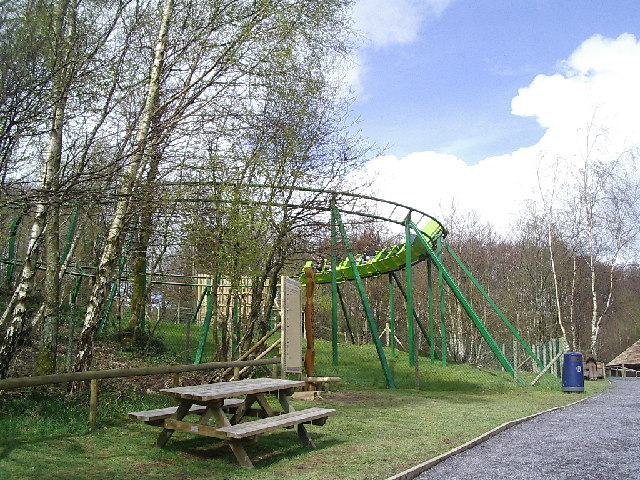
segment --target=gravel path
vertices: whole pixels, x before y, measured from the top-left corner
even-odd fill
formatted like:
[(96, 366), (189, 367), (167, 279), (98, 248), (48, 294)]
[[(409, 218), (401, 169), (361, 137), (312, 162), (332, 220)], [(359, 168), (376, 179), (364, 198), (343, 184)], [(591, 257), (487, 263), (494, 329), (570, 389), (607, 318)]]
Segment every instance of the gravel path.
[(518, 480), (522, 479), (585, 480), (640, 480), (640, 380), (633, 378), (613, 378), (613, 388), (572, 406), (541, 415), (502, 432), (481, 444), (442, 462), (418, 476), (418, 480)]

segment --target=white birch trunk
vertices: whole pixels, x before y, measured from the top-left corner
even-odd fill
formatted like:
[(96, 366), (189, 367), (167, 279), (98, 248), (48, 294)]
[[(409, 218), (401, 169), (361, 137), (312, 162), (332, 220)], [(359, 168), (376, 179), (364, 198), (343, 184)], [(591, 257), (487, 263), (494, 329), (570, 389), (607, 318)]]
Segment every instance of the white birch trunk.
[(45, 214), (44, 204), (40, 203), (37, 207), (30, 235), (29, 243), (19, 283), (13, 295), (0, 318), (0, 330), (2, 334), (2, 340), (0, 344), (0, 378), (6, 377), (10, 363), (14, 355), (19, 340), (24, 330), (27, 305), (27, 299), (32, 291), (36, 272), (36, 263), (38, 255), (38, 249), (44, 228)]
[(568, 337), (565, 336), (566, 344), (566, 351), (578, 349), (580, 348), (580, 343), (578, 333), (578, 325), (575, 316), (575, 302), (577, 287), (577, 258), (574, 252), (573, 259), (572, 282), (571, 290), (570, 309), (570, 321), (572, 336), (572, 340), (570, 344)]
[(589, 245), (590, 253), (589, 258), (590, 278), (590, 282), (592, 302), (591, 329), (591, 336), (590, 353), (595, 356), (596, 354), (596, 345), (598, 338), (599, 329), (598, 314), (598, 301), (596, 287), (596, 260), (594, 254), (593, 225), (589, 224)]
[(549, 221), (547, 230), (548, 236), (548, 247), (550, 259), (555, 292), (557, 313), (557, 317), (558, 323), (561, 329), (563, 337), (568, 338), (566, 333), (566, 329), (564, 325), (562, 313), (559, 285), (553, 249), (552, 242), (551, 222)]
[[(62, 132), (66, 103), (65, 84), (66, 68), (55, 67), (53, 97), (55, 101), (53, 106), (51, 130), (49, 134), (49, 145), (42, 172), (42, 190), (31, 231), (27, 255), (19, 283), (0, 320), (3, 336), (0, 346), (0, 378), (6, 376), (9, 365), (14, 355), (20, 337), (25, 329), (27, 305), (27, 300), (31, 294), (35, 279), (38, 247), (44, 232), (46, 238), (46, 250), (47, 270), (45, 280), (44, 328), (41, 344), (45, 348), (39, 352), (38, 364), (42, 358), (48, 365), (42, 373), (53, 373), (55, 366), (59, 302), (59, 283), (58, 279), (59, 261), (58, 230), (58, 206), (53, 197), (59, 184), (60, 159), (62, 147)], [(61, 0), (56, 5), (54, 15), (56, 61), (56, 65), (67, 64), (65, 43), (73, 32), (63, 33), (64, 21), (68, 14), (69, 0)]]
[(129, 164), (125, 172), (122, 186), (103, 252), (99, 263), (95, 281), (84, 319), (73, 371), (83, 371), (89, 368), (92, 358), (94, 339), (99, 327), (100, 315), (104, 301), (105, 288), (111, 278), (113, 267), (118, 256), (118, 247), (121, 243), (125, 230), (125, 221), (130, 209), (130, 197), (139, 179), (140, 173), (144, 169), (146, 154), (146, 145), (152, 117), (157, 108), (162, 66), (165, 54), (168, 30), (173, 11), (173, 0), (166, 0), (163, 11), (155, 52), (154, 60), (150, 75), (146, 100), (134, 144), (134, 150)]
[[(46, 212), (45, 250), (46, 268), (44, 291), (44, 305), (42, 329), (37, 361), (34, 374), (43, 375), (55, 373), (56, 366), (60, 296), (60, 282), (59, 211), (58, 190), (60, 182), (60, 168), (62, 151), (64, 119), (68, 96), (68, 80), (75, 30), (75, 5), (67, 0), (63, 0), (57, 5), (56, 20), (56, 37), (59, 41), (56, 51), (56, 73), (54, 77), (53, 93), (55, 101), (52, 118), (52, 126), (49, 136), (49, 146), (45, 163), (45, 176), (43, 184), (49, 205)], [(67, 22), (67, 31), (63, 32), (65, 18)]]

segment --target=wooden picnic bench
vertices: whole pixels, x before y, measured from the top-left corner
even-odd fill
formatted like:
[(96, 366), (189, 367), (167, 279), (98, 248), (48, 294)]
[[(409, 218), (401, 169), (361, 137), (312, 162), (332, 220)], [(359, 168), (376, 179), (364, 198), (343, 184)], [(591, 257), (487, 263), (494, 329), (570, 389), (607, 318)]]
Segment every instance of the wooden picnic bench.
[[(131, 412), (129, 416), (151, 425), (164, 427), (156, 441), (156, 446), (163, 447), (175, 430), (222, 439), (228, 442), (240, 465), (249, 468), (253, 466), (247, 454), (243, 444), (257, 441), (260, 434), (276, 429), (296, 427), (299, 438), (305, 446), (316, 448), (303, 425), (308, 424), (323, 425), (328, 417), (336, 411), (332, 409), (311, 408), (295, 412), (288, 400), (294, 389), (304, 387), (305, 382), (280, 379), (261, 378), (184, 387), (178, 387), (161, 390), (160, 393), (172, 396), (180, 402), (178, 406), (140, 412)], [(283, 411), (277, 411), (272, 408), (266, 398), (266, 394), (276, 395)], [(199, 421), (195, 422), (183, 420), (186, 416), (193, 414), (200, 415)], [(247, 416), (258, 417), (257, 420), (241, 422)], [(243, 395), (244, 399), (234, 398)], [(252, 408), (255, 403), (258, 408)], [(209, 422), (213, 419), (215, 424)]]
[[(174, 407), (169, 407), (136, 412), (128, 412), (129, 417), (145, 422), (144, 423), (156, 426), (161, 426), (164, 420), (176, 414), (179, 406), (172, 406)], [(225, 412), (234, 411), (244, 403), (244, 399), (234, 398), (225, 399), (222, 407)], [(194, 404), (189, 409), (187, 414), (203, 415), (206, 410), (206, 406)]]

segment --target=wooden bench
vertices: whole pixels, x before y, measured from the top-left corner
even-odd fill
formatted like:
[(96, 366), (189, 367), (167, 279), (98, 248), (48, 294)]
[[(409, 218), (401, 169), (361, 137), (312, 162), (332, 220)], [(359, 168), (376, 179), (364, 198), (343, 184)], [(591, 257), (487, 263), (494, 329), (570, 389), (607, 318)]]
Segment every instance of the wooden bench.
[(278, 428), (289, 427), (306, 423), (310, 423), (318, 425), (323, 425), (329, 416), (335, 413), (335, 409), (315, 408), (313, 408), (285, 413), (275, 416), (229, 426), (217, 428), (217, 432), (223, 432), (227, 437), (238, 439), (254, 436), (273, 429)]
[[(147, 424), (154, 425), (161, 425), (162, 421), (172, 416), (178, 409), (177, 405), (172, 407), (169, 407), (145, 411), (133, 412), (128, 413), (129, 417), (142, 421)], [(239, 398), (230, 398), (224, 400), (223, 409), (226, 411), (230, 411), (235, 410), (244, 403), (244, 400)], [(204, 405), (192, 405), (189, 410), (188, 414), (194, 414), (201, 415), (205, 412), (206, 408)]]
[(317, 376), (310, 376), (303, 379), (307, 385), (307, 390), (328, 390), (328, 383), (338, 382), (342, 381), (340, 377), (327, 376), (323, 377)]

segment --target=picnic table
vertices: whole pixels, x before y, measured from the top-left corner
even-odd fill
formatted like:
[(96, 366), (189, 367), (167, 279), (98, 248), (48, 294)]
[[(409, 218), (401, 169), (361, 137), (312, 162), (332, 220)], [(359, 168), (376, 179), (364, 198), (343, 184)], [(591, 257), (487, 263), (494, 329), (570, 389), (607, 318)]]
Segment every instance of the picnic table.
[[(162, 448), (176, 430), (222, 439), (228, 442), (241, 467), (252, 468), (253, 466), (243, 444), (258, 441), (258, 435), (268, 431), (285, 427), (296, 427), (298, 436), (304, 445), (312, 448), (316, 448), (305, 428), (305, 424), (323, 425), (328, 417), (336, 410), (321, 408), (310, 408), (299, 411), (294, 410), (288, 399), (296, 388), (304, 387), (305, 381), (267, 378), (259, 378), (163, 389), (159, 392), (173, 397), (178, 401), (178, 406), (140, 412), (131, 412), (128, 416), (162, 428), (155, 445)], [(266, 395), (276, 396), (283, 411), (275, 410), (268, 402)], [(192, 421), (185, 420), (186, 415), (200, 415), (199, 419)], [(257, 420), (242, 422), (245, 417), (257, 417)]]

